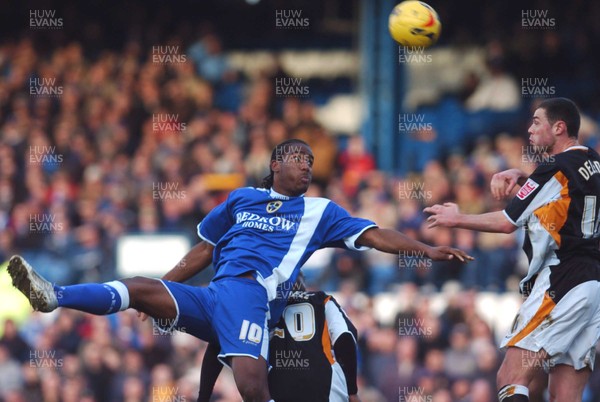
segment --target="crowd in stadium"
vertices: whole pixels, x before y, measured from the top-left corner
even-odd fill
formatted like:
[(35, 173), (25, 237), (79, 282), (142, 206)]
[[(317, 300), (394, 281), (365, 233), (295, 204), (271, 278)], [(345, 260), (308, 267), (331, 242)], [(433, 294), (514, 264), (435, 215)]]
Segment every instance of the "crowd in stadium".
[[(129, 41), (120, 52), (106, 50), (89, 59), (82, 45), (74, 42), (43, 52), (28, 38), (0, 44), (0, 259), (4, 261), (17, 252), (32, 262), (48, 280), (62, 284), (112, 280), (115, 275), (115, 246), (119, 237), (128, 233), (183, 233), (194, 242), (197, 223), (237, 185), (258, 185), (268, 173), (268, 161), (274, 145), (288, 138), (301, 138), (310, 144), (315, 156), (314, 183), (308, 194), (328, 197), (352, 213), (434, 245), (452, 245), (468, 251), (477, 259), (466, 265), (454, 262), (419, 265), (419, 256), (393, 256), (371, 251), (361, 253), (338, 250), (324, 254), (305, 269), (309, 285), (335, 294), (359, 331), (360, 396), (363, 402), (426, 400), (433, 402), (489, 402), (495, 399), (495, 377), (501, 359), (493, 329), (478, 315), (473, 302), (478, 291), (512, 291), (526, 268), (519, 234), (486, 234), (463, 230), (425, 229), (423, 207), (451, 200), (469, 214), (501, 209), (505, 204), (492, 198), (488, 187), (492, 175), (503, 168), (517, 167), (533, 170), (533, 162), (524, 155), (526, 136), (514, 133), (478, 138), (467, 151), (452, 153), (444, 160), (429, 159), (420, 170), (400, 176), (377, 171), (377, 162), (360, 135), (335, 136), (315, 120), (315, 105), (309, 99), (275, 96), (273, 76), (265, 75), (247, 82), (228, 66), (219, 37), (209, 32), (187, 47), (174, 41), (186, 62), (157, 62), (152, 49)], [(184, 334), (157, 335), (148, 322), (140, 322), (133, 311), (98, 318), (65, 309), (46, 317), (33, 313), (23, 324), (5, 320), (0, 341), (0, 402), (195, 400), (205, 343)], [(385, 291), (398, 292), (410, 302), (407, 311), (399, 312), (392, 325), (383, 325), (374, 319), (373, 297)], [(463, 290), (450, 299), (441, 316), (431, 313), (428, 296), (452, 280), (459, 281)], [(215, 401), (234, 401), (238, 398), (232, 378), (224, 377), (217, 383)], [(584, 396), (586, 401), (600, 400), (600, 380), (597, 369)], [(589, 143), (594, 145), (598, 130), (590, 119)], [(48, 91), (54, 94), (32, 95), (32, 87)], [(401, 329), (416, 336), (399, 336)]]

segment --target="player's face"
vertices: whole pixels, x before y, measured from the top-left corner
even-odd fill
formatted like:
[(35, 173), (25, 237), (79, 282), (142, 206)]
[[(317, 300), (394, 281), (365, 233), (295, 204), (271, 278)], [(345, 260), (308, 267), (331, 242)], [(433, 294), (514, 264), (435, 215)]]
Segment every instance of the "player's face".
[(298, 143), (291, 143), (283, 146), (281, 150), (276, 150), (276, 160), (272, 162), (271, 168), (275, 174), (274, 185), (276, 191), (282, 194), (292, 196), (297, 196), (303, 194), (307, 191), (312, 179), (312, 169), (314, 158), (311, 149), (306, 145)]
[(538, 108), (534, 113), (532, 123), (528, 130), (530, 144), (537, 153), (552, 153), (552, 150), (556, 142), (556, 138), (554, 134), (554, 126), (549, 122), (544, 109)]

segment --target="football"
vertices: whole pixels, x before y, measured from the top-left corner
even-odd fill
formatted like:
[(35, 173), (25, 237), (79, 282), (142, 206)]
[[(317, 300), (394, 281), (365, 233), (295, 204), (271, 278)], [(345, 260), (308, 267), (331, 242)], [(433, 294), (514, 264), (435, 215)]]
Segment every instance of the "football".
[(397, 4), (392, 11), (389, 17), (389, 30), (393, 39), (401, 45), (410, 48), (420, 47), (425, 48), (431, 46), (438, 40), (441, 30), (441, 23), (437, 13), (432, 7), (425, 3), (420, 1), (409, 0)]

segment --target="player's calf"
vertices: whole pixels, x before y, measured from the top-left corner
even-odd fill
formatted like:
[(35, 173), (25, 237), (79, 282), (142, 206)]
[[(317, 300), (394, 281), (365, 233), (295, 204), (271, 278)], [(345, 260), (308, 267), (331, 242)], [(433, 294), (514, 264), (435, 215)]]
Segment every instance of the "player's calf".
[(543, 370), (545, 359), (548, 357), (545, 351), (534, 352), (516, 347), (509, 347), (498, 373), (497, 377), (498, 397), (500, 402), (529, 402), (529, 389), (534, 379), (538, 377), (540, 370)]

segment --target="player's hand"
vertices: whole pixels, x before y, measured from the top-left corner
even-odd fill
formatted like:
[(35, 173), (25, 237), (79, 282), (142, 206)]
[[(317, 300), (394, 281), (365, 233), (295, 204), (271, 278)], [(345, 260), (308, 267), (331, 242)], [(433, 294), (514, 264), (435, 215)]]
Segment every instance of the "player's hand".
[(447, 246), (439, 246), (435, 247), (430, 247), (427, 252), (427, 256), (433, 260), (438, 261), (447, 261), (456, 258), (463, 262), (474, 260), (474, 258), (463, 251), (458, 249)]
[(357, 394), (353, 395), (349, 395), (349, 402), (361, 402), (361, 401)]
[(140, 320), (142, 321), (146, 321), (148, 319), (148, 315), (145, 313), (138, 311), (137, 312), (138, 318), (142, 319)]
[(437, 226), (448, 227), (453, 227), (457, 224), (460, 214), (460, 212), (457, 204), (453, 203), (445, 203), (442, 205), (437, 204), (430, 207), (424, 208), (423, 212), (431, 214), (431, 216), (427, 218), (428, 225), (427, 228), (433, 228)]
[(491, 193), (495, 199), (499, 200), (510, 195), (511, 192), (518, 183), (519, 179), (522, 177), (526, 177), (526, 174), (518, 169), (510, 169), (494, 174), (492, 177), (490, 184)]

